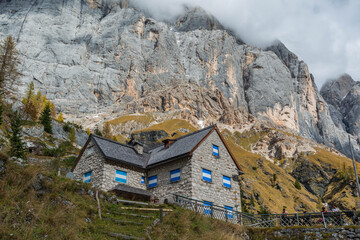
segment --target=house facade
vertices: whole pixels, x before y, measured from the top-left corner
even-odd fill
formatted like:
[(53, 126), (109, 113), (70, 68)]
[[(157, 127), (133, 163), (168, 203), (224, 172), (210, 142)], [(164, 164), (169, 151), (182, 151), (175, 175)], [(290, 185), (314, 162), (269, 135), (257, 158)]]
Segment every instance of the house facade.
[(205, 202), (210, 205), (224, 206), (228, 209), (240, 210), (240, 186), (238, 180), (238, 176), (242, 171), (229, 149), (216, 126), (211, 126), (177, 139), (167, 139), (160, 145), (145, 152), (143, 146), (137, 143), (133, 146), (126, 145), (94, 135), (90, 135), (88, 140), (81, 152), (73, 169), (75, 180), (90, 182), (104, 191), (114, 191), (126, 197), (141, 196), (145, 198), (155, 198), (161, 201), (172, 201), (175, 194)]

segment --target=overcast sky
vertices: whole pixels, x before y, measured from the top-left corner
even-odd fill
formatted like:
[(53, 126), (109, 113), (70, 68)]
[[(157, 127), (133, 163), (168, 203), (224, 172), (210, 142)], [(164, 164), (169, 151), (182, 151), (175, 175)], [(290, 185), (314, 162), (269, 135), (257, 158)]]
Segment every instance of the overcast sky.
[(329, 78), (334, 78), (346, 72), (350, 74), (354, 80), (360, 81), (360, 0), (135, 0), (142, 8), (148, 10), (156, 19), (165, 20), (181, 14), (184, 8), (184, 4), (192, 6), (200, 6), (217, 17), (222, 24), (236, 31), (244, 41), (253, 45), (264, 47), (276, 39), (280, 40), (302, 60), (308, 64), (310, 71), (314, 74), (316, 82), (319, 88)]

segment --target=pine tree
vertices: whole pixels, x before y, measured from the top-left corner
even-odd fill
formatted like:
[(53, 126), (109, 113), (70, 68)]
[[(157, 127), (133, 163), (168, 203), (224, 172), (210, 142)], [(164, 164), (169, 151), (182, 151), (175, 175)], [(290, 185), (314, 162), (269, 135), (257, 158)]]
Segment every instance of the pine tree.
[(26, 159), (25, 148), (24, 144), (22, 141), (22, 139), (20, 127), (21, 127), (21, 122), (20, 117), (18, 112), (15, 112), (15, 114), (11, 121), (11, 128), (10, 145), (9, 156), (25, 159)]
[(56, 109), (54, 103), (50, 102), (51, 116), (54, 120), (55, 119), (57, 114), (56, 111)]
[(71, 128), (71, 129), (68, 134), (69, 142), (70, 140), (71, 144), (74, 144), (76, 140), (76, 135), (75, 128)]
[(2, 117), (3, 112), (4, 108), (3, 110), (3, 106), (0, 102), (0, 126), (3, 122), (3, 115)]
[(98, 127), (96, 128), (94, 133), (99, 136), (102, 136), (102, 134)]
[(4, 86), (9, 83), (16, 80), (16, 78), (20, 75), (21, 75), (17, 68), (17, 66), (21, 63), (18, 59), (18, 55), (19, 55), (16, 49), (16, 45), (11, 36), (8, 36), (6, 39), (0, 42), (0, 87), (3, 93), (4, 89)]
[(109, 123), (110, 122), (105, 122), (104, 126), (103, 127), (103, 136), (109, 139), (112, 139), (112, 134), (111, 127)]
[(297, 178), (294, 184), (295, 188), (299, 190), (301, 190), (301, 186), (299, 181), (298, 180)]
[(61, 111), (60, 114), (58, 116), (57, 121), (62, 122), (64, 122), (63, 115)]
[(27, 90), (26, 91), (26, 95), (23, 99), (22, 101), (24, 105), (28, 104), (32, 99), (34, 96), (34, 82), (32, 81), (29, 85)]
[(44, 126), (44, 130), (48, 133), (52, 134), (51, 117), (51, 113), (50, 104), (46, 104), (45, 108), (44, 109), (41, 113), (40, 120), (41, 124)]

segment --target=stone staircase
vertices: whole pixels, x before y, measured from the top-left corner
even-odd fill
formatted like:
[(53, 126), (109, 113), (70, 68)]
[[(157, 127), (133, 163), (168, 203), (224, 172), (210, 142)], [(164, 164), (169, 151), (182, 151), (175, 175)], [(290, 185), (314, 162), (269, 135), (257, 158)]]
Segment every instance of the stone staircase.
[[(148, 203), (123, 200), (118, 199), (116, 204), (112, 204), (104, 207), (104, 211), (102, 214), (102, 218), (97, 225), (100, 231), (108, 235), (110, 239), (132, 239), (136, 240), (145, 239), (151, 239), (150, 234), (152, 228), (162, 221), (162, 217), (165, 213), (173, 210), (167, 205), (156, 205)], [(93, 239), (97, 239), (95, 235)]]

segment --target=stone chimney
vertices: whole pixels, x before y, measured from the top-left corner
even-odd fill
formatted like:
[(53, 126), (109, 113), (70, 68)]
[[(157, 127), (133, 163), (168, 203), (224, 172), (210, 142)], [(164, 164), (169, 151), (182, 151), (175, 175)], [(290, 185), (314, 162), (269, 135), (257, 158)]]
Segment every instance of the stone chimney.
[(133, 146), (135, 150), (138, 154), (143, 154), (143, 145), (141, 143), (137, 142), (135, 142)]
[(162, 141), (164, 143), (164, 147), (167, 148), (173, 143), (176, 141), (173, 139), (166, 139)]

